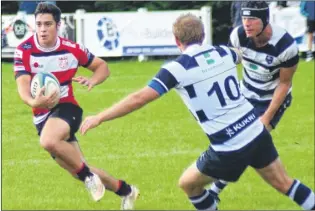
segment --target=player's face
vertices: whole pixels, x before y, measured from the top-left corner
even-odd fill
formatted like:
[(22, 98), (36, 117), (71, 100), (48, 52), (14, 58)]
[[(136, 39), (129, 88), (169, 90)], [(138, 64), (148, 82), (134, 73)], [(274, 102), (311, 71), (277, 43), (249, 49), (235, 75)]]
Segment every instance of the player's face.
[(36, 28), (37, 38), (39, 42), (40, 45), (44, 47), (52, 47), (55, 45), (58, 34), (57, 31), (57, 24), (53, 18), (54, 17), (50, 14), (44, 14), (38, 14), (35, 21), (36, 23)]
[(262, 29), (263, 25), (261, 19), (257, 18), (247, 17), (243, 17), (242, 20), (243, 26), (247, 37), (254, 37), (260, 33)]

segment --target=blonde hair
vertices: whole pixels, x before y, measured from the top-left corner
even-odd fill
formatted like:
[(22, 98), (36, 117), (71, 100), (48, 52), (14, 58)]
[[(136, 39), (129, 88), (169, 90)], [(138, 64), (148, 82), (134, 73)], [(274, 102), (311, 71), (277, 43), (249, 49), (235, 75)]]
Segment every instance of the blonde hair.
[(194, 15), (190, 13), (186, 14), (184, 14), (178, 17), (174, 23), (173, 26), (173, 33), (176, 38), (183, 44), (186, 45), (196, 43), (202, 43), (204, 39), (204, 27), (202, 22), (201, 19)]

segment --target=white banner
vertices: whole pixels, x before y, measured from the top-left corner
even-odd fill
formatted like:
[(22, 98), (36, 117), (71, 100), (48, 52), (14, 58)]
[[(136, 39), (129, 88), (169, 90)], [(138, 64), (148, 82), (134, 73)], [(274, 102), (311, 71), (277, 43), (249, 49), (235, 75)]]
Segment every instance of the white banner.
[(180, 52), (177, 47), (172, 32), (172, 25), (178, 16), (184, 12), (190, 12), (200, 17), (200, 11), (196, 10), (190, 10), (188, 11), (181, 11), (139, 12), (91, 13), (84, 13), (82, 19), (84, 20), (83, 29), (83, 37), (82, 41), (87, 48), (96, 55), (105, 57), (112, 56), (135, 56), (140, 54), (147, 55), (178, 55)]
[[(211, 7), (204, 7), (199, 10), (154, 11), (146, 11), (145, 8), (141, 8), (136, 12), (119, 12), (85, 13), (84, 10), (77, 10), (75, 14), (63, 14), (59, 35), (84, 45), (94, 54), (99, 57), (137, 56), (142, 55), (146, 56), (153, 55), (179, 55), (180, 52), (176, 45), (172, 30), (172, 25), (176, 18), (185, 13), (191, 13), (201, 18), (205, 26), (205, 42), (211, 44), (212, 42), (212, 34)], [(6, 15), (2, 16), (2, 57), (13, 57), (14, 48), (34, 33), (35, 27), (35, 20), (34, 15), (28, 15), (20, 12), (16, 15)]]
[[(298, 45), (300, 51), (303, 52), (308, 50), (307, 45), (307, 41), (306, 32), (307, 30), (306, 19), (300, 12), (300, 8), (299, 6), (296, 6), (292, 7), (288, 7), (280, 9), (276, 8), (270, 8), (270, 19), (271, 23), (274, 23), (279, 26), (287, 30), (290, 35), (295, 39)], [(315, 39), (313, 39), (313, 51), (315, 51)], [(315, 37), (315, 32), (314, 35)]]
[[(35, 31), (35, 19), (34, 15), (27, 15), (23, 12), (19, 12), (15, 15), (2, 15), (1, 43), (2, 51), (2, 57), (13, 57), (13, 53), (15, 49), (20, 43), (24, 41), (32, 35)], [(76, 34), (75, 33), (74, 14), (62, 14), (61, 25), (59, 31), (59, 35), (68, 39), (75, 41)]]

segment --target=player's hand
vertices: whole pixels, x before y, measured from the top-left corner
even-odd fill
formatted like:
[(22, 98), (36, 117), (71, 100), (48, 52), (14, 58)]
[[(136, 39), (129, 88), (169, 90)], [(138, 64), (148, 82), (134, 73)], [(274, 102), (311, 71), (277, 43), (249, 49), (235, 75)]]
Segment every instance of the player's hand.
[(272, 130), (272, 126), (270, 124), (270, 120), (268, 120), (264, 115), (260, 117), (260, 120), (264, 125), (268, 131), (271, 131)]
[(35, 98), (33, 99), (32, 106), (34, 108), (42, 108), (49, 109), (53, 108), (53, 107), (59, 99), (58, 93), (57, 90), (52, 93), (48, 96), (46, 96), (44, 95), (45, 89), (45, 87), (42, 87), (36, 94)]
[(89, 130), (96, 127), (101, 124), (101, 119), (97, 116), (89, 116), (85, 118), (80, 127), (80, 131), (82, 135), (85, 135), (87, 132)]
[(90, 91), (94, 86), (94, 85), (90, 80), (89, 78), (81, 76), (76, 77), (72, 78), (72, 80), (79, 83), (84, 86), (87, 86), (88, 87), (88, 91)]

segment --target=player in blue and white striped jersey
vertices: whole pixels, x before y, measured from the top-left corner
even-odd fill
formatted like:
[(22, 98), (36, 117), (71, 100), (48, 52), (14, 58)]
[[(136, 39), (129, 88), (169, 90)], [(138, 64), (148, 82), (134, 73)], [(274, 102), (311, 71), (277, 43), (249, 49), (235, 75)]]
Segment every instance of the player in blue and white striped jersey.
[(270, 134), (259, 119), (259, 116), (254, 108), (244, 97), (240, 92), (238, 85), (236, 63), (240, 62), (240, 52), (223, 46), (219, 47), (203, 44), (204, 34), (204, 28), (200, 19), (193, 15), (189, 14), (178, 17), (173, 26), (173, 31), (177, 45), (183, 54), (175, 60), (164, 65), (146, 87), (128, 96), (116, 104), (95, 116), (86, 117), (80, 128), (82, 134), (104, 122), (126, 115), (157, 99), (164, 94), (174, 88), (193, 115), (211, 142), (209, 148), (198, 158), (196, 162), (185, 171), (179, 180), (179, 184), (197, 210), (216, 210), (218, 200), (204, 187), (218, 179), (236, 182), (249, 165), (256, 169), (263, 178), (276, 188), (283, 193), (289, 193), (298, 204), (303, 199), (302, 206), (308, 209), (314, 208), (314, 193), (307, 187), (298, 181), (290, 178), (286, 173), (279, 159)]
[(267, 128), (271, 129), (276, 127), (284, 111), (291, 103), (292, 78), (296, 70), (299, 59), (298, 52), (298, 48), (292, 36), (283, 29), (276, 25), (269, 23), (269, 9), (266, 2), (250, 1), (242, 3), (242, 13), (243, 25), (233, 30), (230, 36), (230, 44), (242, 52), (243, 78), (241, 85), (241, 91), (246, 98), (256, 107), (260, 110), (262, 116), (262, 120)]
[[(243, 25), (238, 27), (233, 30), (230, 36), (230, 45), (240, 50), (242, 54), (243, 78), (240, 84), (241, 88), (241, 92), (246, 98), (255, 107), (267, 129), (270, 131), (276, 127), (288, 107), (291, 105), (292, 97), (291, 93), (292, 89), (292, 79), (299, 60), (298, 52), (298, 48), (292, 36), (283, 29), (276, 25), (269, 23), (269, 11), (268, 4), (263, 1), (247, 1), (242, 3), (241, 13)], [(218, 195), (225, 187), (227, 183), (223, 181), (218, 181), (210, 188)]]

